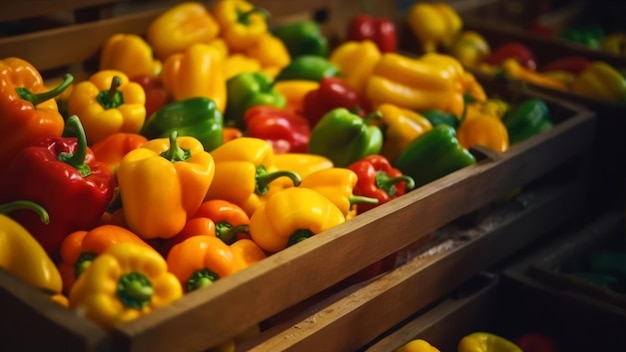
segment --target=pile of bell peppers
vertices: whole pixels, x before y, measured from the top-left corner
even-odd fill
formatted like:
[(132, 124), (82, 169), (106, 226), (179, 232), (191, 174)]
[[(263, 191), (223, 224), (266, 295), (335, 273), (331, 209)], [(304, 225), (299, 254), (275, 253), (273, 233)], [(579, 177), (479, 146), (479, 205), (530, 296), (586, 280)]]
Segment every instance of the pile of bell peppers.
[[(148, 26), (145, 37), (124, 33), (111, 36), (103, 45), (97, 71), (77, 83), (71, 74), (47, 81), (27, 60), (11, 57), (0, 60), (1, 150), (0, 213), (8, 250), (0, 250), (0, 265), (62, 304), (85, 315), (105, 328), (129, 321), (246, 268), (286, 248), (312, 237), (476, 161), (469, 149), (478, 144), (499, 152), (551, 127), (548, 108), (535, 100), (514, 107), (488, 97), (476, 79), (452, 56), (435, 53), (413, 58), (396, 52), (395, 28), (389, 20), (358, 15), (349, 25), (350, 39), (331, 49), (318, 24), (312, 21), (270, 27), (268, 12), (245, 0), (219, 0), (210, 7), (190, 1), (168, 8)], [(18, 256), (29, 261), (16, 265)]]

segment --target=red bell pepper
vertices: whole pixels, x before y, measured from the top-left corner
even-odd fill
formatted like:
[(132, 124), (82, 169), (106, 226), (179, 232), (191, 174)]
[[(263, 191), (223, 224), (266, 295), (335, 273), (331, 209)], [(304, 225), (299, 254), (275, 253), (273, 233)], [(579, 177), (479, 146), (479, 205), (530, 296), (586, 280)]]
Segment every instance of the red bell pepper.
[(338, 77), (326, 77), (321, 80), (318, 88), (310, 91), (304, 96), (302, 103), (302, 113), (309, 122), (311, 127), (314, 127), (321, 118), (329, 111), (336, 108), (345, 108), (361, 116), (366, 116), (369, 109), (369, 103), (365, 98), (361, 96), (342, 79)]
[(569, 72), (576, 75), (580, 74), (583, 71), (589, 66), (591, 62), (588, 58), (580, 56), (569, 56), (554, 60), (540, 67), (541, 72), (556, 71), (562, 71)]
[(244, 118), (246, 126), (245, 134), (249, 137), (259, 138), (267, 141), (272, 145), (274, 153), (278, 154), (290, 152), (295, 153), (301, 153), (306, 152), (308, 147), (310, 134), (310, 126), (308, 121), (303, 117), (293, 112), (284, 109), (268, 106), (263, 106), (260, 105), (249, 108), (245, 113)]
[(393, 167), (389, 161), (384, 156), (378, 155), (369, 155), (347, 166), (347, 168), (355, 172), (359, 178), (353, 190), (354, 195), (369, 197), (379, 200), (377, 204), (357, 203), (357, 215), (385, 203), (406, 193), (406, 191), (414, 188), (414, 181), (409, 175), (403, 175), (401, 171)]
[(6, 175), (0, 189), (0, 198), (3, 202), (15, 200), (28, 200), (38, 203), (48, 211), (50, 220), (48, 225), (43, 224), (34, 212), (17, 210), (11, 216), (28, 230), (41, 244), (48, 254), (54, 259), (59, 259), (59, 249), (65, 237), (74, 231), (91, 229), (98, 225), (114, 195), (114, 176), (105, 164), (97, 161), (92, 151), (88, 148), (84, 131), (77, 116), (73, 115), (66, 122), (67, 127), (75, 129), (77, 137), (66, 138), (58, 137), (45, 138), (18, 153), (9, 166), (10, 173)]
[(522, 66), (532, 70), (536, 70), (537, 66), (534, 54), (528, 47), (523, 44), (516, 42), (510, 42), (501, 45), (493, 50), (485, 60), (486, 63), (492, 65), (500, 65), (505, 59), (512, 58), (519, 62)]
[(377, 18), (363, 14), (358, 14), (352, 17), (348, 25), (346, 39), (349, 41), (355, 41), (370, 40), (376, 44), (382, 53), (389, 52), (393, 52), (397, 51), (397, 31), (394, 22), (384, 17)]
[(149, 75), (138, 75), (130, 78), (130, 81), (138, 83), (144, 89), (146, 98), (145, 106), (146, 110), (146, 119), (150, 118), (152, 114), (163, 106), (172, 101), (172, 98), (164, 86), (160, 78)]

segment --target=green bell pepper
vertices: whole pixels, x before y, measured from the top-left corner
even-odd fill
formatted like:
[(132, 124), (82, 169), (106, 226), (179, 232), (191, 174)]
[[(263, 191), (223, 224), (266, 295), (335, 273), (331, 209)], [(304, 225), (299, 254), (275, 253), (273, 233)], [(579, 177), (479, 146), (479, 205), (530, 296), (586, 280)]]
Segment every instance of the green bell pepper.
[(273, 85), (274, 83), (272, 77), (262, 72), (245, 72), (234, 76), (227, 80), (227, 104), (224, 116), (226, 125), (232, 125), (244, 131), (245, 127), (244, 114), (251, 107), (259, 105), (270, 106), (278, 108), (283, 108), (286, 104), (286, 99)]
[(374, 125), (368, 125), (366, 121), (358, 115), (345, 108), (335, 108), (324, 115), (315, 126), (311, 132), (308, 148), (308, 153), (324, 156), (331, 160), (336, 167), (346, 167), (350, 164), (368, 155), (377, 154), (381, 151), (383, 140), (383, 134), (380, 128)]
[(275, 78), (274, 81), (291, 80), (306, 80), (319, 82), (326, 77), (340, 76), (340, 69), (326, 58), (312, 55), (302, 55), (291, 60), (291, 62), (281, 70)]
[(221, 145), (223, 141), (223, 116), (217, 108), (216, 104), (212, 99), (205, 97), (196, 97), (174, 102), (163, 106), (152, 114), (146, 121), (139, 133), (149, 139), (169, 137), (174, 130), (178, 131), (178, 136), (191, 136), (199, 140), (206, 151), (211, 151)]
[(271, 29), (272, 34), (284, 42), (292, 59), (303, 55), (313, 55), (327, 58), (329, 49), (328, 40), (322, 33), (320, 26), (316, 21), (306, 20), (308, 21), (293, 22), (278, 26)]
[(426, 132), (416, 138), (404, 149), (395, 162), (395, 167), (399, 169), (404, 174), (413, 178), (415, 182), (415, 187), (419, 187), (462, 168), (476, 163), (475, 157), (466, 149), (459, 144), (454, 128), (445, 124), (441, 124)]
[(432, 109), (434, 110), (429, 110), (420, 112), (420, 114), (426, 118), (430, 122), (433, 127), (435, 127), (442, 124), (450, 126), (456, 129), (460, 124), (460, 119), (456, 115), (439, 110)]
[(548, 106), (544, 101), (538, 98), (531, 98), (514, 107), (507, 112), (503, 118), (503, 121), (508, 132), (510, 144), (518, 143), (537, 134), (547, 131), (553, 127)]

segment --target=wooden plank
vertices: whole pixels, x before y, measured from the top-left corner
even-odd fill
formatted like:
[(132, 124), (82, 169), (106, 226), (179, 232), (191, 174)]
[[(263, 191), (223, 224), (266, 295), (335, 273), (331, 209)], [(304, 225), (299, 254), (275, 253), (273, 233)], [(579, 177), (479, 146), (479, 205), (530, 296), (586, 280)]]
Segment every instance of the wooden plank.
[[(178, 351), (190, 351), (208, 348), (245, 330), (251, 322), (259, 322), (327, 288), (359, 270), (412, 243), (460, 216), (481, 207), (512, 189), (539, 177), (560, 164), (584, 153), (590, 142), (594, 119), (592, 113), (583, 110), (574, 118), (565, 121), (549, 131), (512, 147), (499, 161), (479, 163), (442, 178), (310, 239), (298, 245), (288, 248), (237, 274), (219, 281), (208, 290), (193, 292), (184, 299), (117, 328), (116, 332), (130, 351), (167, 351), (174, 348)], [(185, 336), (184, 341), (163, 338), (163, 336)]]

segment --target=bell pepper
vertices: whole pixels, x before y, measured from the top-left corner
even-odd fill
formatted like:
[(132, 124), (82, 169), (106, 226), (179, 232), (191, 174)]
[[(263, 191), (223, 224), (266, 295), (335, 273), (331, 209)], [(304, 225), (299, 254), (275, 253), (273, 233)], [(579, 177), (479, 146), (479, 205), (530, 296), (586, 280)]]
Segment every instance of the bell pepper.
[(484, 62), (490, 65), (495, 65), (493, 66), (501, 65), (506, 59), (513, 59), (522, 67), (528, 70), (534, 71), (537, 67), (537, 63), (534, 54), (530, 48), (523, 44), (518, 42), (508, 42), (497, 47), (485, 58)]
[(303, 178), (300, 187), (313, 189), (324, 196), (337, 206), (344, 216), (346, 220), (350, 219), (357, 215), (357, 206), (362, 204), (374, 206), (378, 204), (378, 199), (361, 195), (353, 194), (358, 181), (358, 176), (356, 172), (348, 168), (333, 167), (314, 172)]
[(117, 132), (104, 138), (92, 145), (91, 149), (96, 159), (97, 160), (107, 166), (110, 171), (115, 174), (122, 159), (127, 153), (140, 147), (149, 140), (140, 134)]
[(129, 77), (140, 75), (157, 76), (160, 72), (162, 68), (162, 64), (160, 60), (154, 59), (152, 48), (141, 36), (134, 34), (128, 34), (118, 33), (110, 36), (105, 42), (101, 50), (99, 64), (99, 70), (114, 70), (121, 71)]
[(417, 188), (462, 168), (476, 163), (475, 157), (459, 144), (455, 130), (451, 127), (447, 125), (439, 125), (421, 135), (408, 145), (395, 162), (394, 166), (399, 169), (402, 173), (414, 179), (416, 189)]
[(346, 41), (340, 44), (331, 53), (329, 60), (338, 67), (341, 73), (341, 78), (353, 89), (357, 91), (360, 96), (365, 96), (366, 81), (371, 74), (382, 55), (380, 51), (373, 41), (369, 40), (361, 41)]
[(253, 106), (262, 105), (283, 108), (286, 103), (284, 96), (273, 86), (274, 80), (268, 75), (261, 72), (246, 72), (233, 77), (228, 80), (226, 84), (227, 88), (228, 100), (227, 106), (224, 115), (226, 125), (233, 125), (238, 128), (245, 130), (244, 116), (246, 111)]
[(435, 127), (439, 125), (447, 125), (452, 127), (456, 129), (460, 124), (461, 120), (454, 114), (435, 109), (430, 109), (428, 110), (422, 111), (419, 113), (423, 116), (431, 123), (432, 127)]
[(283, 42), (287, 49), (291, 58), (294, 58), (305, 55), (310, 55), (323, 57), (327, 57), (329, 50), (329, 45), (328, 40), (322, 32), (319, 24), (311, 20), (303, 20), (282, 24), (275, 26), (271, 29), (271, 33)]
[[(300, 175), (288, 170), (280, 170), (276, 168), (273, 162), (274, 155), (272, 147), (267, 141), (258, 138), (246, 137), (241, 137), (225, 143), (211, 152), (216, 164), (214, 178), (204, 200), (221, 199), (231, 202), (242, 208), (250, 216), (259, 208), (274, 191), (271, 186), (279, 179), (284, 178), (289, 179), (292, 186), (298, 186), (301, 181)], [(284, 188), (284, 184), (280, 183), (279, 189)]]
[(34, 202), (18, 200), (0, 205), (0, 245), (0, 267), (32, 286), (50, 293), (60, 293), (63, 285), (61, 276), (54, 263), (43, 248), (31, 234), (21, 225), (6, 214), (17, 209), (34, 211), (44, 225), (49, 222), (49, 215), (44, 208)]
[(235, 53), (233, 54), (227, 55), (224, 61), (225, 73), (225, 79), (227, 80), (241, 73), (246, 72), (256, 72), (261, 70), (261, 63), (256, 59), (240, 53)]
[(385, 17), (375, 17), (364, 14), (355, 14), (350, 20), (347, 27), (346, 40), (349, 41), (357, 41), (370, 40), (375, 43), (379, 50), (383, 53), (397, 51), (397, 34), (396, 27), (394, 22)]
[(245, 112), (244, 119), (246, 127), (246, 135), (250, 137), (263, 139), (267, 141), (271, 144), (275, 154), (285, 153), (290, 152), (303, 153), (307, 151), (310, 134), (309, 122), (303, 117), (293, 112), (282, 109), (269, 106), (253, 106)]
[(302, 113), (306, 118), (310, 125), (314, 127), (325, 114), (336, 108), (345, 108), (361, 116), (365, 115), (366, 111), (369, 107), (369, 103), (353, 89), (340, 77), (326, 77), (321, 79), (318, 88), (307, 93), (302, 102)]
[(478, 145), (486, 147), (498, 153), (505, 152), (509, 147), (509, 138), (506, 126), (501, 119), (494, 116), (485, 115), (481, 115), (470, 119), (465, 119), (457, 129), (457, 135), (459, 143), (465, 148), (468, 149), (473, 146)]
[(303, 178), (316, 171), (333, 167), (332, 161), (324, 156), (306, 153), (285, 153), (283, 154), (278, 154), (274, 156), (274, 164), (277, 169), (281, 169), (290, 170), (295, 172)]
[(593, 61), (590, 66), (578, 75), (572, 87), (573, 92), (601, 100), (615, 102), (626, 102), (626, 77), (612, 66), (602, 61)]
[(51, 137), (61, 137), (64, 127), (64, 119), (59, 111), (55, 97), (61, 94), (73, 81), (73, 76), (68, 74), (60, 85), (51, 90), (47, 91), (40, 73), (28, 62), (19, 58), (7, 58), (0, 61), (0, 111), (3, 115), (0, 119), (0, 162), (2, 174), (8, 173), (7, 165), (10, 161), (19, 151), (42, 138)]
[(142, 86), (137, 83), (129, 81), (128, 76), (121, 71), (113, 70), (103, 70), (95, 73), (87, 80), (79, 82), (73, 89), (68, 100), (68, 112), (79, 117), (86, 133), (88, 144), (92, 145), (98, 141), (116, 132), (138, 133), (146, 119), (146, 110), (145, 105), (146, 97)]
[(255, 243), (248, 239), (243, 239), (230, 246), (222, 242), (219, 238), (208, 236), (194, 236), (187, 239), (173, 247), (167, 255), (168, 270), (175, 275), (186, 293), (205, 287), (220, 279), (231, 275), (265, 258), (265, 253)]
[(491, 51), (489, 44), (482, 34), (478, 32), (470, 30), (464, 30), (459, 33), (452, 42), (449, 50), (450, 54), (460, 61), (464, 66), (471, 67), (477, 67), (490, 55)]
[(183, 296), (182, 288), (176, 277), (168, 271), (167, 264), (164, 258), (154, 250), (132, 243), (117, 243), (110, 246), (94, 260), (88, 268), (80, 276), (74, 285), (69, 295), (69, 304), (70, 308), (107, 329), (111, 329), (115, 325), (131, 321), (156, 309), (170, 304)]
[(263, 72), (273, 77), (291, 62), (291, 57), (287, 48), (281, 40), (268, 32), (262, 35), (254, 44), (250, 46), (244, 51), (247, 56), (256, 59), (260, 64)]
[(152, 249), (149, 245), (134, 233), (124, 228), (114, 225), (100, 225), (88, 231), (84, 230), (75, 231), (70, 234), (63, 240), (60, 250), (61, 260), (58, 265), (58, 269), (63, 279), (63, 292), (68, 295), (76, 280), (91, 264), (95, 258), (112, 245), (118, 243), (134, 243)]
[(390, 103), (400, 107), (415, 110), (437, 109), (459, 115), (463, 108), (463, 93), (458, 90), (458, 77), (453, 76), (446, 65), (420, 59), (416, 59), (394, 53), (385, 53), (378, 62), (366, 83), (366, 94), (374, 108), (383, 103)]
[(224, 126), (222, 130), (223, 138), (223, 143), (227, 142), (236, 138), (239, 138), (243, 136), (243, 132), (239, 129), (235, 127)]
[(322, 118), (312, 129), (310, 138), (308, 151), (309, 153), (321, 155), (328, 158), (332, 161), (334, 166), (340, 167), (344, 167), (357, 160), (365, 156), (373, 154), (379, 154), (382, 148), (383, 140), (383, 135), (381, 129), (374, 125), (369, 125), (364, 119), (344, 108), (336, 108), (325, 114)]
[(524, 334), (517, 338), (514, 342), (522, 351), (527, 352), (557, 352), (558, 350), (557, 346), (553, 339), (541, 333), (535, 332), (529, 332)]
[(50, 224), (43, 224), (33, 212), (19, 210), (13, 211), (13, 219), (21, 224), (38, 240), (54, 261), (58, 258), (58, 251), (64, 238), (72, 232), (83, 229), (88, 229), (97, 225), (112, 199), (114, 192), (114, 176), (104, 164), (96, 160), (92, 151), (87, 146), (85, 134), (77, 116), (71, 116), (67, 121), (68, 127), (76, 131), (77, 138), (50, 137), (22, 150), (13, 160), (9, 167), (10, 171), (0, 188), (0, 201), (29, 200), (35, 202), (45, 208), (49, 214)]
[(265, 10), (248, 1), (242, 0), (219, 0), (214, 5), (211, 11), (220, 26), (220, 35), (226, 42), (229, 48), (236, 51), (244, 50), (254, 44), (261, 36), (267, 32), (267, 18), (270, 14)]
[(378, 200), (377, 204), (357, 203), (357, 214), (361, 214), (373, 208), (388, 202), (404, 194), (415, 187), (413, 179), (409, 176), (403, 175), (401, 171), (391, 165), (390, 161), (382, 155), (369, 155), (349, 165), (347, 168), (353, 171), (357, 175), (358, 179), (353, 191), (355, 195), (374, 198)]
[(214, 46), (208, 44), (198, 43), (189, 46), (184, 52), (171, 55), (164, 62), (161, 77), (164, 86), (170, 93), (175, 101), (179, 101), (197, 97), (205, 97), (214, 100), (219, 111), (223, 112), (226, 107), (227, 94), (224, 64), (224, 58), (221, 52)]
[(313, 55), (302, 55), (292, 59), (290, 63), (286, 66), (276, 75), (274, 79), (276, 82), (286, 80), (308, 80), (318, 82), (325, 77), (341, 76), (341, 73), (337, 66), (326, 58)]
[(458, 13), (449, 5), (442, 1), (438, 1), (424, 2), (420, 1), (412, 4), (409, 8), (407, 14), (407, 22), (411, 31), (419, 41), (423, 52), (432, 52), (436, 51), (439, 45), (448, 46), (456, 34), (461, 30), (463, 23)]
[(159, 76), (143, 75), (136, 75), (134, 76), (129, 76), (130, 82), (136, 82), (143, 87), (146, 98), (145, 104), (146, 112), (146, 119), (150, 118), (152, 114), (164, 105), (171, 102), (172, 98), (169, 93), (165, 88), (161, 79)]
[(395, 161), (402, 151), (418, 136), (432, 128), (430, 121), (420, 114), (411, 110), (398, 107), (392, 104), (382, 103), (376, 110), (381, 122), (381, 128), (383, 132), (383, 144), (380, 153), (392, 162)]
[(309, 92), (320, 87), (318, 82), (303, 80), (287, 80), (274, 83), (274, 86), (278, 92), (282, 94), (285, 97), (286, 101), (285, 109), (300, 113), (302, 112), (302, 106), (304, 98)]
[(503, 60), (500, 66), (506, 78), (525, 81), (526, 82), (550, 88), (567, 91), (569, 87), (565, 83), (544, 74), (543, 73), (528, 69), (521, 65), (514, 59), (511, 58)]
[(450, 110), (458, 115), (462, 114), (464, 107), (466, 101), (483, 101), (487, 99), (486, 94), (481, 84), (477, 81), (475, 76), (470, 72), (465, 70), (463, 66), (459, 60), (450, 55), (434, 52), (430, 52), (421, 56), (419, 60), (427, 64), (433, 65), (443, 70), (445, 75), (449, 76), (455, 82), (455, 92), (458, 93), (454, 95), (452, 106)]
[(553, 127), (548, 106), (543, 100), (536, 98), (530, 98), (511, 108), (505, 115), (503, 119), (509, 138), (509, 143), (513, 144), (521, 142), (533, 136), (548, 130)]
[(571, 73), (577, 75), (584, 71), (591, 64), (591, 60), (586, 57), (582, 56), (566, 56), (549, 62), (545, 64), (540, 66), (539, 69), (541, 72), (560, 71), (570, 72)]
[(175, 129), (168, 138), (152, 139), (140, 147), (128, 153), (122, 160), (118, 169), (119, 190), (123, 206), (124, 216), (130, 230), (144, 239), (173, 237), (182, 230), (188, 217), (198, 210), (213, 179), (215, 171), (215, 164), (211, 155), (203, 149), (202, 144), (197, 139), (187, 136), (178, 137), (178, 133)]
[(404, 345), (399, 349), (395, 352), (439, 352), (440, 350), (433, 346), (425, 340), (421, 339), (417, 339), (410, 341)]
[(218, 36), (220, 28), (216, 20), (203, 3), (193, 1), (185, 1), (171, 7), (162, 13), (151, 22), (146, 31), (146, 37), (147, 41), (153, 49), (156, 57), (164, 62), (170, 55), (184, 52), (190, 45), (198, 43), (207, 43)]
[(475, 332), (463, 337), (458, 344), (458, 352), (523, 352), (517, 345), (505, 338), (491, 333), (483, 332)]
[(288, 247), (345, 222), (345, 218), (340, 209), (330, 200), (315, 190), (299, 187), (291, 187), (276, 192), (251, 216), (249, 227), (252, 240), (264, 250), (271, 253), (280, 251)]
[(558, 35), (559, 38), (570, 42), (585, 46), (593, 50), (600, 50), (601, 42), (605, 36), (603, 28), (598, 25), (589, 25), (587, 26), (570, 26), (563, 29)]
[(156, 111), (150, 119), (145, 122), (139, 133), (149, 139), (168, 137), (173, 131), (177, 131), (179, 136), (189, 136), (198, 140), (205, 151), (211, 151), (223, 143), (223, 118), (222, 114), (219, 110), (215, 101), (206, 97), (194, 97), (168, 104)]
[(600, 45), (600, 49), (601, 51), (620, 56), (626, 56), (626, 33), (622, 32), (615, 32), (608, 35), (601, 40)]

